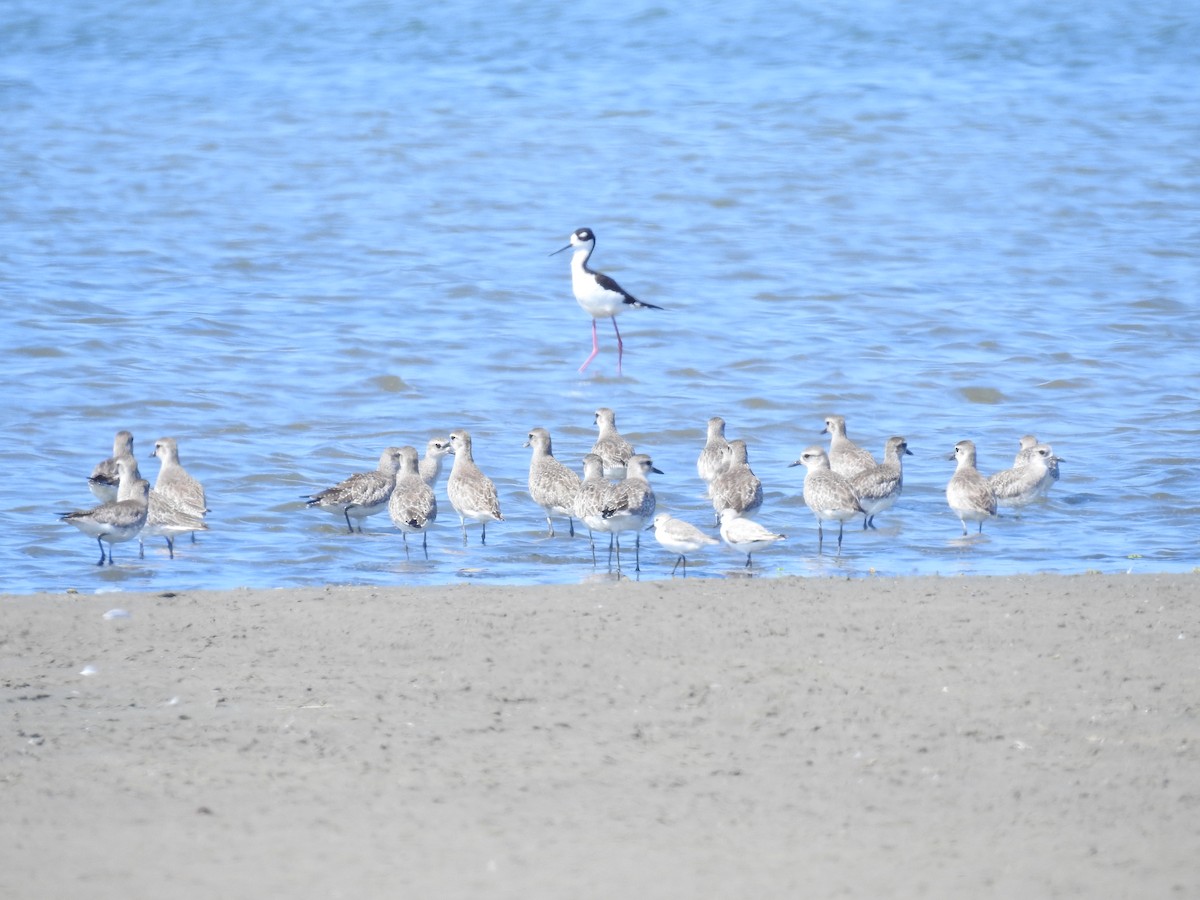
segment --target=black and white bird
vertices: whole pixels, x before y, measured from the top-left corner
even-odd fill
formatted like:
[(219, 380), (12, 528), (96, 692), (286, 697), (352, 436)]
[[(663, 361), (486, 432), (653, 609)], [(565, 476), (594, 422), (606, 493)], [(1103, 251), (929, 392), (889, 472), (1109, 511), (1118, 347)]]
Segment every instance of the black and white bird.
[(601, 318), (611, 318), (618, 345), (618, 376), (622, 370), (623, 343), (615, 317), (628, 308), (662, 309), (662, 307), (641, 301), (626, 291), (612, 278), (588, 267), (588, 261), (596, 243), (595, 234), (588, 228), (579, 228), (571, 234), (569, 244), (550, 254), (556, 254), (574, 248), (571, 264), (573, 293), (579, 304), (592, 318), (592, 352), (578, 370), (583, 373), (598, 353), (597, 320)]

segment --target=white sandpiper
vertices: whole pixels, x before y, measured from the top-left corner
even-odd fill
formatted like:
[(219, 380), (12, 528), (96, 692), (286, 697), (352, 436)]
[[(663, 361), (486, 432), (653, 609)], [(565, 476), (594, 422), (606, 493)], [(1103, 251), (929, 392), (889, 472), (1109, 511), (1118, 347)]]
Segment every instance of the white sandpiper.
[(721, 537), (727, 545), (736, 550), (747, 554), (744, 568), (750, 568), (752, 552), (768, 547), (778, 541), (785, 540), (787, 535), (773, 533), (758, 523), (742, 516), (733, 509), (724, 509), (720, 515), (721, 522), (720, 529)]
[(596, 242), (595, 234), (589, 228), (579, 228), (571, 234), (569, 244), (555, 251), (552, 255), (574, 248), (571, 264), (573, 292), (579, 304), (592, 318), (592, 352), (578, 370), (582, 373), (598, 353), (597, 320), (601, 318), (611, 318), (618, 343), (618, 376), (622, 371), (623, 343), (615, 317), (628, 308), (638, 308), (663, 309), (658, 306), (639, 300), (627, 292), (612, 278), (589, 268), (587, 264)]
[(720, 543), (690, 523), (673, 517), (665, 513), (658, 513), (654, 518), (651, 526), (655, 533), (655, 538), (661, 546), (677, 556), (671, 572), (672, 576), (682, 562), (684, 577), (687, 573), (687, 554)]

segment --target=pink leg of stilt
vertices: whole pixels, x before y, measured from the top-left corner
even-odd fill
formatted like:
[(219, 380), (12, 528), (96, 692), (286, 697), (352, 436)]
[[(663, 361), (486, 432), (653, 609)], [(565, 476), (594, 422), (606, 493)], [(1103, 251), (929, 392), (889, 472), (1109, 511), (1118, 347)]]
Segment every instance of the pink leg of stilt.
[(578, 371), (582, 373), (598, 353), (598, 345), (596, 320), (593, 318), (592, 327), (592, 340), (593, 338), (592, 352), (579, 369)]
[(613, 316), (612, 321), (616, 335), (618, 346), (618, 375), (620, 376), (622, 372), (623, 342), (618, 328), (615, 316)]

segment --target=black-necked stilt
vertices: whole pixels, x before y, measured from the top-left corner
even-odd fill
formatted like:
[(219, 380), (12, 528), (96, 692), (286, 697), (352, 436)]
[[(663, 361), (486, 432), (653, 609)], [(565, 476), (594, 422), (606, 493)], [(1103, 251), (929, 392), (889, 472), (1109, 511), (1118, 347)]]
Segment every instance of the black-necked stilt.
[(579, 304), (592, 318), (592, 352), (579, 369), (582, 373), (598, 353), (598, 345), (596, 319), (611, 318), (618, 343), (618, 375), (622, 372), (623, 341), (616, 323), (616, 316), (628, 308), (640, 308), (663, 309), (658, 306), (639, 300), (627, 292), (612, 278), (589, 268), (587, 264), (596, 242), (594, 233), (589, 228), (580, 228), (572, 233), (569, 244), (555, 251), (552, 255), (574, 248), (571, 266), (573, 292)]

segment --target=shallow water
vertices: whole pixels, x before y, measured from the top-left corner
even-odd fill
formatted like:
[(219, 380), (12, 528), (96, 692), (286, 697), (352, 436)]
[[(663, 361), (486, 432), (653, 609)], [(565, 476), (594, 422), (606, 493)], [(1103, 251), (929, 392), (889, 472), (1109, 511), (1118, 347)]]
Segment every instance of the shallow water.
[[(620, 428), (656, 461), (659, 508), (700, 524), (710, 520), (694, 468), (709, 415), (723, 415), (731, 437), (745, 437), (768, 500), (756, 518), (790, 538), (756, 557), (756, 576), (1191, 570), (1197, 565), (1200, 302), (1200, 24), (1167, 3), (1066, 8), (885, 4), (666, 8), (583, 3), (548, 18), (543, 8), (444, 3), (415, 14), (387, 5), (105, 4), (16, 5), (0, 41), (0, 208), (7, 226), (3, 250), (5, 394), (0, 556), (7, 591), (264, 587), (319, 583), (575, 582), (613, 576), (592, 564), (585, 539), (543, 539), (544, 520), (525, 492), (528, 428), (549, 427), (558, 457), (574, 464), (591, 447), (595, 408), (615, 407)], [(446, 497), (428, 558), (404, 555), (399, 535), (379, 516), (361, 538), (297, 498), (373, 465), (384, 445), (424, 442), (461, 426), (473, 432), (477, 461), (498, 483), (506, 520), (464, 548)], [(211, 531), (169, 560), (162, 542), (117, 546), (117, 566), (99, 570), (94, 545), (54, 513), (93, 504), (84, 480), (121, 428), (133, 430), (144, 476), (154, 477), (153, 440), (176, 435), (184, 464), (208, 487)], [(909, 438), (905, 496), (871, 534), (850, 530), (841, 556), (817, 553), (815, 524), (799, 497), (803, 470), (786, 468), (820, 433), (826, 413), (845, 414), (851, 436), (878, 454), (891, 433)], [(1048, 501), (965, 540), (943, 497), (954, 442), (973, 438), (985, 472), (1008, 466), (1025, 432), (1034, 432), (1068, 461)], [(593, 263), (663, 310), (624, 315), (625, 375), (618, 378), (611, 326), (600, 323), (601, 354), (583, 376), (575, 372), (590, 350), (589, 322), (570, 295), (567, 255), (547, 256), (584, 224), (600, 238)], [(742, 575), (741, 558), (721, 549), (694, 559), (693, 576)], [(648, 540), (641, 578), (667, 577), (672, 559)]]

